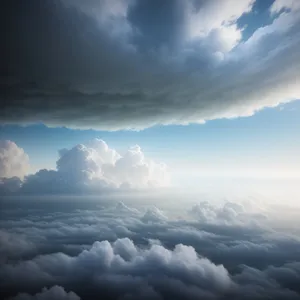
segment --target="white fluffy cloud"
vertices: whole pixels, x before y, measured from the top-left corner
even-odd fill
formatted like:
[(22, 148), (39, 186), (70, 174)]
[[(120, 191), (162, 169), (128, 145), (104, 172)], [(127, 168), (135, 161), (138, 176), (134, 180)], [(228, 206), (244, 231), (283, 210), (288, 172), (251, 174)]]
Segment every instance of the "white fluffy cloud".
[(130, 186), (136, 187), (143, 186), (163, 186), (168, 185), (169, 181), (166, 166), (163, 164), (158, 164), (150, 160), (146, 159), (140, 147), (137, 145), (130, 148), (123, 156), (116, 160), (114, 164), (105, 164), (102, 169), (104, 177), (117, 184), (117, 185), (126, 184)]
[(165, 164), (159, 164), (145, 157), (140, 147), (138, 146), (131, 147), (123, 156), (113, 149), (109, 148), (103, 140), (95, 139), (84, 145), (82, 144), (77, 145), (71, 149), (63, 149), (59, 151), (60, 156), (57, 162), (57, 170), (41, 170), (35, 174), (27, 177), (22, 188), (24, 192), (56, 192), (65, 192), (69, 193), (76, 192), (90, 192), (101, 191), (102, 188), (132, 188), (163, 187), (169, 185), (169, 176)]
[(199, 203), (194, 205), (188, 212), (188, 214), (202, 223), (215, 224), (222, 224), (225, 226), (240, 226), (252, 228), (257, 228), (261, 227), (263, 223), (262, 221), (266, 221), (266, 216), (263, 210), (256, 209), (254, 212), (250, 206), (250, 202), (245, 202), (245, 204), (232, 202), (228, 201), (221, 205), (213, 205), (207, 201), (203, 201)]
[(0, 178), (11, 178), (16, 176), (22, 178), (28, 173), (30, 167), (29, 164), (29, 160), (28, 156), (23, 149), (19, 147), (13, 142), (9, 140), (0, 140)]

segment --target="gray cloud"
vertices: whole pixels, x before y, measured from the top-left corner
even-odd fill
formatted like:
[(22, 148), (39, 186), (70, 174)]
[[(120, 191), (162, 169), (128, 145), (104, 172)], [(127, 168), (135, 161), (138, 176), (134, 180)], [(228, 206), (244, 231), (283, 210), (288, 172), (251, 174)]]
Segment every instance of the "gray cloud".
[(159, 209), (156, 207), (150, 207), (152, 208), (148, 208), (143, 217), (143, 221), (148, 222), (155, 222), (155, 223), (159, 222), (163, 222), (167, 220), (168, 219), (166, 215)]
[(16, 192), (21, 188), (22, 184), (22, 180), (18, 177), (12, 177), (10, 178), (0, 178), (0, 195), (10, 194)]
[[(97, 285), (104, 286), (104, 284), (115, 285), (115, 289), (119, 290), (119, 294), (126, 294), (126, 290), (131, 289), (136, 280), (144, 284), (147, 278), (148, 283), (159, 291), (162, 287), (160, 281), (166, 282), (166, 284), (172, 284), (172, 278), (182, 282), (183, 286), (188, 283), (194, 286), (196, 291), (199, 290), (200, 295), (202, 290), (215, 294), (231, 288), (232, 283), (227, 271), (223, 266), (217, 266), (205, 258), (199, 258), (192, 247), (181, 245), (177, 245), (173, 251), (167, 249), (159, 245), (154, 245), (145, 250), (139, 249), (129, 239), (123, 239), (110, 244), (108, 241), (95, 242), (90, 249), (82, 252), (77, 256), (72, 258), (63, 254), (53, 254), (37, 258), (30, 262), (24, 262), (15, 266), (4, 266), (2, 274), (10, 274), (14, 280), (21, 277), (24, 272), (30, 272), (31, 274), (26, 281), (31, 285), (33, 278), (48, 278), (49, 281), (56, 281), (63, 277), (71, 281), (76, 280), (95, 280)], [(131, 279), (132, 283), (124, 284), (121, 282), (127, 278)], [(37, 266), (37, 268), (31, 268), (32, 264)]]
[(19, 258), (25, 256), (29, 253), (35, 253), (35, 244), (28, 240), (26, 234), (25, 236), (20, 234), (11, 233), (7, 231), (3, 230), (0, 230), (0, 264), (8, 260), (6, 259)]
[(80, 299), (75, 293), (71, 292), (66, 292), (62, 287), (58, 286), (54, 286), (49, 289), (45, 288), (44, 287), (42, 291), (41, 292), (34, 295), (27, 294), (25, 293), (21, 293), (15, 297), (14, 297), (9, 300), (55, 300), (53, 299), (62, 300), (80, 300)]
[[(75, 128), (93, 128), (111, 130), (135, 128), (139, 129), (159, 124), (176, 124), (199, 123), (212, 119), (248, 116), (260, 109), (299, 99), (299, 41), (299, 7), (295, 6), (277, 16), (272, 24), (259, 29), (246, 41), (241, 40), (242, 33), (235, 23), (240, 16), (250, 11), (253, 4), (252, 0), (234, 1), (169, 1), (165, 3), (158, 1), (103, 1), (99, 3), (94, 1), (44, 1), (42, 5), (36, 0), (25, 6), (21, 0), (6, 1), (2, 10), (2, 28), (10, 28), (9, 40), (3, 30), (2, 41), (4, 67), (1, 71), (1, 99), (4, 105), (0, 113), (1, 123), (19, 123), (26, 124), (40, 122), (53, 126), (67, 126)], [(287, 5), (277, 0), (269, 14)]]
[[(58, 285), (73, 291), (83, 299), (92, 299), (96, 296), (108, 299), (168, 299), (255, 299), (299, 299), (300, 292), (298, 284), (300, 274), (299, 263), (299, 237), (291, 235), (289, 228), (285, 228), (286, 224), (277, 222), (275, 230), (270, 221), (269, 209), (266, 203), (262, 208), (248, 206), (245, 212), (246, 205), (233, 201), (218, 205), (210, 204), (210, 209), (218, 213), (231, 208), (234, 212), (223, 218), (217, 215), (208, 219), (195, 217), (191, 219), (184, 213), (186, 202), (181, 202), (173, 195), (173, 207), (163, 209), (150, 207), (149, 203), (154, 202), (161, 203), (161, 198), (144, 201), (133, 200), (134, 194), (128, 197), (112, 196), (80, 199), (64, 197), (31, 197), (18, 200), (10, 198), (2, 202), (3, 209), (0, 216), (1, 257), (7, 258), (1, 261), (0, 276), (0, 288), (7, 297), (16, 295), (12, 291), (25, 292), (31, 295), (38, 294), (42, 287)], [(259, 215), (262, 209), (268, 217), (262, 218), (255, 228), (248, 220), (252, 218), (254, 212)], [(203, 202), (203, 210), (207, 210), (208, 205)], [(244, 217), (236, 221), (241, 213)], [(201, 203), (196, 207), (201, 208)]]
[[(158, 296), (168, 299), (171, 297), (187, 299), (193, 299), (201, 296), (205, 299), (219, 299), (225, 295), (235, 297), (244, 295), (244, 288), (249, 289), (249, 294), (245, 295), (250, 299), (269, 297), (273, 299), (296, 299), (300, 296), (294, 291), (300, 275), (297, 264), (287, 264), (281, 267), (269, 267), (265, 270), (261, 271), (257, 269), (247, 267), (239, 274), (232, 277), (222, 265), (216, 265), (207, 259), (199, 257), (193, 247), (178, 244), (173, 250), (169, 250), (160, 245), (153, 245), (146, 249), (139, 249), (128, 239), (122, 239), (111, 244), (107, 241), (95, 242), (89, 250), (85, 250), (75, 257), (71, 257), (61, 253), (41, 256), (29, 261), (25, 261), (13, 266), (4, 266), (0, 274), (3, 279), (3, 273), (13, 281), (22, 279), (23, 283), (31, 285), (35, 282), (33, 278), (39, 278), (46, 284), (74, 282), (88, 282), (89, 286), (96, 285), (99, 294), (104, 287), (112, 289), (111, 294), (117, 296), (130, 294), (135, 296), (137, 286), (139, 286), (138, 293), (151, 290)], [(28, 272), (31, 276), (23, 277)]]

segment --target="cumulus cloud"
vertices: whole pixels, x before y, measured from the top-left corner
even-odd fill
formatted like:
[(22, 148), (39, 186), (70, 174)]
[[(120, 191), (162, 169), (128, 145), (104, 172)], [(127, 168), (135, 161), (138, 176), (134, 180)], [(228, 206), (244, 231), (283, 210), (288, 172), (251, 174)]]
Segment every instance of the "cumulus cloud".
[(137, 209), (129, 207), (128, 206), (123, 203), (125, 202), (119, 201), (115, 207), (115, 212), (120, 213), (124, 212), (125, 213), (134, 214), (138, 214), (140, 213)]
[(103, 172), (105, 176), (114, 182), (116, 182), (119, 184), (125, 183), (131, 186), (143, 186), (148, 185), (157, 186), (169, 184), (168, 183), (169, 180), (166, 167), (164, 164), (157, 164), (152, 161), (146, 160), (144, 155), (140, 148), (137, 144), (136, 146), (132, 147), (119, 159), (113, 164), (107, 164), (103, 166)]
[(154, 206), (155, 207), (148, 208), (146, 212), (143, 217), (143, 221), (148, 222), (157, 222), (166, 221), (168, 219), (165, 215), (161, 210)]
[(26, 177), (20, 192), (27, 193), (35, 192), (44, 193), (89, 193), (98, 192), (102, 190), (109, 190), (117, 188), (124, 189), (132, 188), (163, 187), (169, 185), (170, 180), (166, 166), (163, 164), (159, 164), (145, 157), (140, 147), (138, 146), (131, 147), (123, 156), (113, 149), (109, 148), (103, 140), (95, 139), (83, 145), (81, 144), (75, 146), (71, 149), (63, 149), (58, 152), (60, 156), (57, 162), (57, 170), (41, 170), (34, 174)]
[(239, 224), (243, 224), (247, 223), (247, 226), (257, 224), (267, 218), (264, 214), (262, 210), (257, 210), (253, 213), (249, 208), (250, 203), (248, 202), (248, 206), (246, 210), (242, 203), (238, 203), (227, 201), (222, 205), (217, 206), (217, 205), (209, 203), (208, 201), (203, 201), (195, 205), (187, 212), (192, 216), (198, 219), (199, 221), (204, 222), (212, 223), (219, 222), (231, 224), (232, 223)]
[(63, 287), (58, 286), (54, 286), (49, 289), (45, 288), (41, 291), (41, 292), (34, 295), (27, 294), (25, 293), (21, 293), (14, 297), (9, 300), (55, 300), (53, 299), (62, 300), (80, 300), (80, 299), (75, 293), (71, 292), (66, 292)]
[[(107, 241), (95, 242), (89, 250), (85, 250), (77, 256), (73, 258), (63, 254), (53, 254), (40, 257), (30, 262), (25, 261), (15, 266), (5, 266), (2, 273), (11, 274), (16, 280), (26, 270), (32, 274), (28, 279), (28, 283), (32, 284), (31, 280), (35, 277), (42, 277), (57, 281), (61, 275), (71, 280), (78, 280), (88, 279), (95, 282), (100, 288), (106, 284), (114, 286), (118, 294), (126, 294), (139, 284), (143, 284), (140, 288), (141, 290), (149, 285), (159, 294), (163, 293), (164, 284), (167, 290), (173, 285), (174, 281), (180, 282), (184, 289), (183, 295), (188, 292), (187, 284), (194, 286), (194, 293), (200, 295), (221, 293), (232, 287), (232, 282), (227, 271), (223, 266), (214, 264), (206, 258), (200, 258), (192, 247), (178, 244), (173, 250), (169, 250), (160, 245), (153, 245), (148, 249), (140, 249), (135, 246), (131, 240), (125, 238), (112, 243)], [(32, 263), (38, 268), (31, 268)], [(170, 289), (168, 293), (173, 293)], [(60, 274), (58, 278), (56, 274)]]
[(1, 32), (4, 68), (1, 72), (1, 97), (5, 104), (0, 113), (0, 123), (20, 123), (24, 124), (43, 122), (51, 126), (64, 125), (75, 128), (94, 128), (111, 130), (126, 129), (139, 129), (159, 124), (177, 124), (200, 123), (212, 119), (248, 116), (265, 107), (271, 107), (299, 98), (299, 71), (300, 15), (297, 1), (275, 1), (266, 15), (266, 26), (256, 29), (248, 40), (243, 40), (243, 30), (238, 25), (238, 20), (249, 12), (254, 20), (253, 0), (173, 1), (163, 2), (155, 0), (137, 1), (95, 1), (45, 0), (43, 6), (36, 0), (25, 7), (22, 0), (3, 1), (1, 9), (3, 28), (11, 28), (9, 39), (3, 29)]
[[(34, 285), (34, 278), (40, 278), (45, 284), (67, 282), (85, 282), (88, 286), (79, 290), (83, 293), (94, 286), (100, 296), (103, 289), (110, 289), (110, 295), (116, 297), (124, 296), (126, 300), (129, 295), (135, 299), (142, 293), (150, 299), (153, 294), (159, 299), (195, 299), (201, 297), (205, 299), (219, 299), (227, 295), (231, 297), (243, 297), (245, 290), (249, 290), (245, 296), (248, 300), (263, 297), (271, 297), (271, 299), (297, 299), (298, 295), (293, 290), (300, 275), (298, 264), (287, 264), (281, 267), (269, 267), (262, 271), (257, 269), (246, 267), (238, 274), (231, 276), (224, 266), (215, 264), (206, 258), (199, 256), (193, 247), (179, 244), (171, 251), (161, 245), (153, 244), (148, 249), (139, 249), (130, 239), (117, 239), (113, 244), (107, 241), (95, 242), (89, 250), (85, 250), (73, 257), (60, 253), (40, 256), (30, 261), (21, 262), (13, 266), (5, 265), (0, 273), (2, 280), (4, 275), (16, 282), (22, 278), (25, 284)], [(58, 293), (67, 296), (60, 289)], [(22, 276), (28, 272), (31, 276)], [(76, 297), (73, 293), (68, 297)]]
[(0, 140), (0, 178), (7, 178), (18, 177), (22, 178), (28, 173), (29, 169), (29, 160), (28, 156), (23, 149), (17, 146), (14, 142), (7, 140)]

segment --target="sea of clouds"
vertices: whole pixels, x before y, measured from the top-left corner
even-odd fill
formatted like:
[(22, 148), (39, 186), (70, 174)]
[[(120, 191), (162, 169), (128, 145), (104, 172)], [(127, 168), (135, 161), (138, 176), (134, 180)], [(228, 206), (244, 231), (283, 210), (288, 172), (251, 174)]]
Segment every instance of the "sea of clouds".
[[(114, 195), (97, 197), (37, 196), (1, 197), (0, 246), (1, 265), (0, 272), (0, 287), (5, 299), (188, 299), (300, 299), (300, 239), (299, 208), (279, 207), (248, 197), (243, 200), (227, 200), (211, 201), (203, 196), (198, 199), (187, 199), (183, 194), (177, 195), (169, 193), (159, 194), (128, 193), (123, 195)], [(294, 222), (289, 224), (283, 220), (290, 215)]]

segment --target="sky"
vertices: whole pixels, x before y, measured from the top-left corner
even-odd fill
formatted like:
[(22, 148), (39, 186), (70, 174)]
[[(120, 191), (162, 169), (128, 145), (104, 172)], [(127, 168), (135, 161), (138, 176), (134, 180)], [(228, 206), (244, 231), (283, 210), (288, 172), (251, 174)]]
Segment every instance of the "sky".
[(276, 108), (266, 109), (249, 118), (240, 118), (229, 120), (220, 120), (210, 121), (205, 124), (182, 126), (158, 126), (140, 131), (123, 131), (111, 132), (92, 130), (75, 130), (64, 128), (49, 128), (42, 124), (23, 127), (16, 125), (3, 125), (0, 134), (0, 140), (10, 139), (14, 141), (30, 156), (31, 173), (43, 168), (55, 169), (58, 155), (58, 149), (65, 148), (70, 148), (77, 144), (96, 138), (101, 138), (114, 148), (123, 153), (131, 145), (139, 144), (145, 153), (152, 158), (166, 163), (178, 177), (182, 173), (182, 177), (189, 173), (197, 173), (203, 177), (207, 176), (258, 177), (299, 177), (299, 154), (300, 142), (298, 133), (300, 129), (299, 118), (299, 111), (300, 107), (298, 101)]
[(300, 65), (300, 0), (1, 0), (0, 5), (0, 279), (1, 299), (8, 300), (172, 300), (248, 300), (300, 300)]
[(299, 178), (299, 89), (299, 30), (299, 6), (296, 1), (263, 1), (243, 0), (237, 5), (234, 0), (222, 1), (91, 1), (47, 0), (41, 5), (39, 0), (33, 0), (26, 4), (21, 1), (15, 0), (3, 4), (3, 21), (11, 28), (9, 37), (2, 31), (2, 53), (4, 65), (1, 69), (1, 97), (3, 105), (0, 115), (0, 140), (11, 140), (29, 156), (29, 167), (26, 174), (13, 171), (14, 175), (20, 178), (43, 169), (56, 170), (59, 150), (87, 143), (94, 138), (101, 139), (122, 156), (131, 147), (138, 145), (145, 156), (151, 160), (166, 164), (175, 186), (185, 183), (197, 182), (197, 178), (217, 177), (264, 178)]
[[(1, 97), (3, 105), (0, 114), (0, 140), (13, 141), (28, 157), (29, 168), (20, 167), (19, 175), (16, 167), (11, 168), (3, 154), (2, 165), (14, 170), (11, 175), (24, 178), (43, 169), (56, 170), (60, 149), (71, 149), (80, 144), (85, 145), (94, 139), (100, 139), (122, 156), (126, 155), (128, 149), (137, 145), (147, 159), (166, 165), (173, 186), (196, 183), (202, 178), (270, 178), (299, 179), (299, 81), (299, 5), (297, 1), (256, 1), (252, 0), (202, 1), (94, 1), (46, 0), (42, 6), (39, 0), (33, 0), (28, 3), (16, 0), (3, 3), (3, 22), (11, 28), (8, 36), (2, 30), (2, 54), (4, 63), (1, 69)], [(88, 163), (88, 169), (79, 172), (91, 171)], [(3, 172), (2, 177), (9, 177)]]

